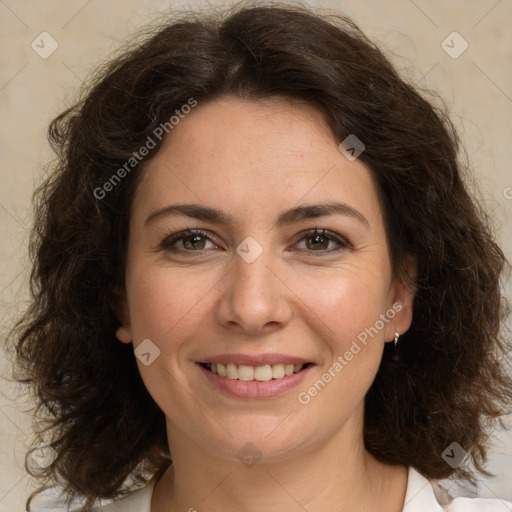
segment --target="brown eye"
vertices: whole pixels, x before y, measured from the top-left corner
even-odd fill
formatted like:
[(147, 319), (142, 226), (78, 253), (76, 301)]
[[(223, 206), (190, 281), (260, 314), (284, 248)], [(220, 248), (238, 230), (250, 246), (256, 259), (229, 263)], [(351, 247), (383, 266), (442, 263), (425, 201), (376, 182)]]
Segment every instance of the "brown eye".
[(326, 250), (329, 245), (330, 239), (329, 239), (323, 235), (316, 235), (305, 238), (307, 248), (313, 250)]
[(194, 235), (187, 237), (183, 237), (181, 241), (182, 241), (183, 247), (188, 250), (192, 250), (196, 249), (203, 250), (206, 242), (206, 240), (203, 236), (199, 235)]
[[(208, 250), (217, 247), (206, 233), (198, 231), (187, 230), (187, 231), (180, 232), (166, 238), (161, 242), (160, 247), (162, 250), (185, 253), (199, 252)], [(210, 243), (210, 248), (206, 245)]]
[(347, 241), (333, 233), (323, 230), (316, 229), (304, 233), (299, 242), (299, 244), (304, 242), (305, 248), (299, 248), (300, 250), (304, 250), (312, 252), (332, 253), (350, 247), (350, 245)]

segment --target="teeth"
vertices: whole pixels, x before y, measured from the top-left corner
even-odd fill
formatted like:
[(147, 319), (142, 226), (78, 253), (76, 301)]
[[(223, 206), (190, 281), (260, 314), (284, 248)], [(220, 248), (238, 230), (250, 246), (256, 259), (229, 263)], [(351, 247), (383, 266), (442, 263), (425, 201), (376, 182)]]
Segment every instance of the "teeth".
[[(219, 363), (215, 366), (217, 366), (217, 371), (219, 376), (226, 377), (227, 375), (226, 366), (220, 363)], [(213, 363), (211, 366), (213, 367)]]
[[(244, 381), (250, 381), (254, 380), (254, 368), (251, 366), (240, 365), (238, 368), (238, 379)], [(212, 368), (216, 366), (215, 364), (211, 364)]]
[(238, 379), (238, 368), (236, 365), (232, 364), (227, 364), (226, 368), (227, 378), (232, 379)]
[(214, 374), (234, 380), (249, 381), (254, 380), (264, 382), (274, 379), (278, 379), (296, 373), (302, 369), (304, 365), (282, 364), (266, 365), (255, 367), (245, 365), (241, 365), (216, 363), (206, 365)]
[(272, 378), (277, 379), (277, 378), (281, 378), (285, 376), (285, 366), (282, 364), (275, 364), (277, 365), (272, 365)]
[(260, 366), (255, 368), (254, 373), (254, 379), (258, 381), (268, 381), (272, 380), (272, 366), (270, 365), (263, 365), (265, 366)]

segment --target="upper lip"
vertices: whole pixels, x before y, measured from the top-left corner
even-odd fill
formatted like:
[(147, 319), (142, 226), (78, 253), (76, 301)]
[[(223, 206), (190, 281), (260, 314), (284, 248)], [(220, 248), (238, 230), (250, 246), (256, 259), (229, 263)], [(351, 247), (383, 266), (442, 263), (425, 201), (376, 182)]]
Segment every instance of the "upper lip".
[(213, 363), (230, 364), (251, 366), (256, 367), (271, 364), (286, 364), (303, 365), (312, 362), (303, 358), (295, 356), (282, 354), (269, 353), (265, 354), (254, 355), (242, 354), (221, 354), (205, 358), (197, 362), (204, 363)]

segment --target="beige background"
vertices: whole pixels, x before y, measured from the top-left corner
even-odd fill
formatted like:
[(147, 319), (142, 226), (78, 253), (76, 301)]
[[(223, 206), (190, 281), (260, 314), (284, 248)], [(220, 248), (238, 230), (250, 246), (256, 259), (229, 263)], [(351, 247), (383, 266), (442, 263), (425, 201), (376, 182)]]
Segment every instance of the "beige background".
[[(61, 110), (99, 60), (118, 47), (141, 26), (159, 18), (158, 13), (172, 6), (195, 6), (218, 5), (222, 2), (179, 2), (120, 0), (86, 0), (56, 1), (0, 0), (0, 110), (1, 114), (0, 139), (0, 302), (3, 336), (26, 297), (27, 263), (26, 250), (31, 194), (40, 177), (41, 164), (51, 158), (45, 133), (48, 122)], [(434, 89), (446, 99), (468, 150), (477, 178), (496, 221), (499, 237), (509, 258), (512, 252), (512, 175), (511, 171), (512, 67), (512, 2), (508, 0), (317, 0), (308, 4), (341, 10), (352, 17), (368, 35), (393, 55), (393, 59), (404, 74), (423, 87)], [(24, 511), (24, 499), (31, 485), (22, 468), (22, 452), (30, 433), (30, 416), (21, 412), (24, 406), (14, 385), (1, 379), (0, 410), (0, 512)], [(481, 496), (499, 496), (512, 501), (512, 434), (498, 433), (489, 469), (498, 475), (495, 480), (481, 480)], [(440, 43), (454, 31), (460, 33), (470, 46), (461, 56), (454, 59), (443, 50)], [(58, 49), (45, 60), (31, 48), (31, 42), (43, 32), (48, 32), (58, 43)], [(10, 366), (3, 355), (0, 359), (1, 375), (10, 376)], [(452, 488), (453, 494), (468, 494), (466, 488)], [(454, 50), (461, 48), (455, 39)]]

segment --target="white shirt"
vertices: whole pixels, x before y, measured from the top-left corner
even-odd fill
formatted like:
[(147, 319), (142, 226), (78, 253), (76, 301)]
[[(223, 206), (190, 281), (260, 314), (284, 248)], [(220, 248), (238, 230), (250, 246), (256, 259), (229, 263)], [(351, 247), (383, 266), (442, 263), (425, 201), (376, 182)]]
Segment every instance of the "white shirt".
[[(408, 481), (403, 512), (512, 512), (512, 503), (496, 498), (471, 498), (459, 497), (451, 499), (445, 491), (433, 481), (428, 480), (413, 468), (409, 466), (408, 473)], [(155, 483), (154, 482), (124, 498), (110, 504), (92, 509), (92, 512), (150, 512), (151, 499)]]

